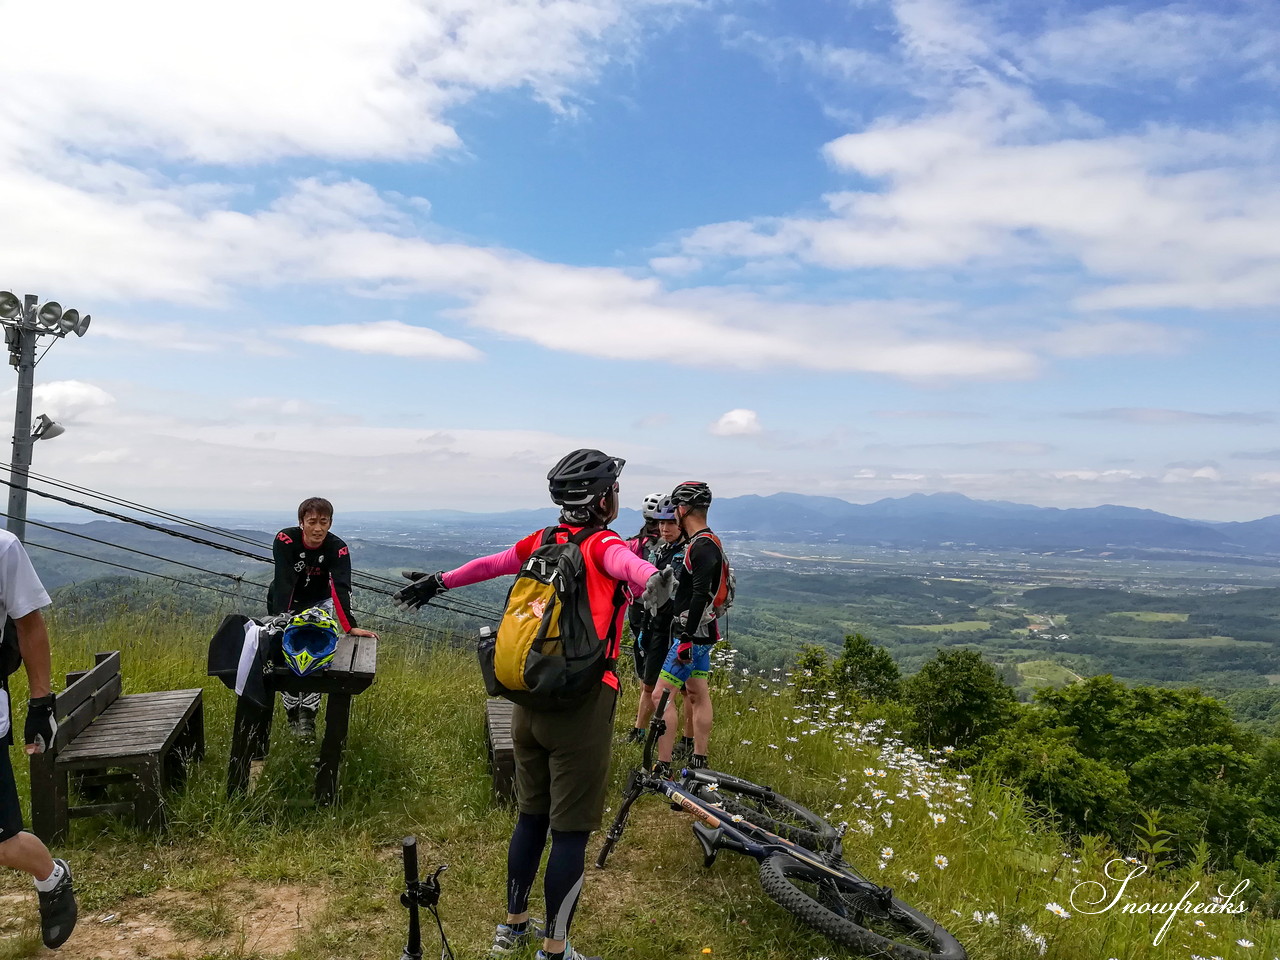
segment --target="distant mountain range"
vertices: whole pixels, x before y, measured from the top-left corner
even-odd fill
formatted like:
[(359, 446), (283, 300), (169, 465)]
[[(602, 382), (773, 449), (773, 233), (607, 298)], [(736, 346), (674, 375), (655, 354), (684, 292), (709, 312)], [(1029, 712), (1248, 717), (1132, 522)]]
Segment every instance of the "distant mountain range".
[[(752, 495), (716, 500), (711, 512), (711, 522), (718, 531), (759, 539), (814, 544), (837, 543), (905, 548), (951, 545), (989, 549), (1163, 551), (1232, 556), (1280, 556), (1280, 514), (1246, 522), (1212, 522), (1185, 519), (1145, 509), (1110, 505), (1088, 508), (1049, 508), (1003, 501), (976, 500), (956, 493), (917, 494), (860, 505), (836, 498), (787, 493), (764, 496)], [(349, 514), (350, 522), (379, 519), (417, 525), (481, 526), (493, 529), (527, 530), (554, 521), (556, 512), (551, 508), (484, 514), (445, 510), (395, 514)], [(626, 534), (641, 525), (638, 511), (624, 509), (615, 527)]]
[[(913, 549), (945, 548), (1040, 552), (1076, 551), (1097, 556), (1198, 560), (1229, 558), (1271, 566), (1280, 561), (1280, 514), (1246, 522), (1219, 523), (1184, 519), (1144, 509), (1107, 505), (1091, 508), (1058, 509), (1001, 501), (975, 500), (955, 493), (918, 494), (859, 505), (835, 498), (780, 493), (768, 496), (752, 495), (716, 500), (710, 519), (717, 532), (737, 540), (762, 540), (784, 543)], [(483, 514), (448, 510), (397, 512), (343, 512), (335, 530), (351, 543), (356, 566), (364, 570), (450, 567), (555, 521), (556, 511), (551, 508)], [(207, 569), (243, 574), (259, 582), (270, 576), (270, 566), (117, 521), (48, 524), (37, 520), (28, 531), (38, 569), (50, 587), (111, 573), (130, 574), (129, 569), (103, 567), (99, 561), (108, 560), (139, 570), (174, 572), (161, 556)], [(262, 515), (239, 517), (199, 518), (250, 537), (260, 545), (251, 552), (267, 557), (274, 524), (264, 524)], [(628, 536), (642, 525), (638, 511), (626, 509), (613, 527)], [(256, 595), (261, 587), (245, 586)]]
[(955, 493), (918, 494), (861, 505), (833, 498), (783, 493), (765, 497), (746, 496), (725, 500), (714, 507), (717, 528), (738, 529), (779, 540), (787, 533), (804, 542), (836, 541), (903, 547), (955, 544), (985, 548), (1106, 550), (1111, 548), (1177, 551), (1246, 556), (1280, 555), (1280, 514), (1248, 522), (1218, 523), (1183, 519), (1149, 510), (1110, 505), (1088, 508), (1048, 508), (1002, 501), (975, 500)]

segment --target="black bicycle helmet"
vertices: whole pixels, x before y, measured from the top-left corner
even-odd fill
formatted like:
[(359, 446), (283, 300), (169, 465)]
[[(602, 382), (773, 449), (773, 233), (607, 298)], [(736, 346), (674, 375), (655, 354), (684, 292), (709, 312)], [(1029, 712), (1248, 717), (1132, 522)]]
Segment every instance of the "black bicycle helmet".
[(685, 481), (676, 486), (670, 495), (670, 499), (673, 505), (681, 505), (693, 507), (708, 507), (712, 501), (712, 494), (710, 488), (705, 482), (697, 481)]
[(616, 481), (626, 461), (622, 458), (610, 457), (598, 450), (584, 448), (572, 452), (560, 460), (547, 475), (551, 499), (560, 506), (577, 507), (589, 505), (609, 490)]

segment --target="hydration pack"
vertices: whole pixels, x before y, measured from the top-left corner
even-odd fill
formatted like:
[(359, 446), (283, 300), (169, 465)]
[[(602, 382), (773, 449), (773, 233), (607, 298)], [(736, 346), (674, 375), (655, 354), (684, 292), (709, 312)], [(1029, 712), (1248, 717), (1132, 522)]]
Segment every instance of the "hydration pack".
[[(615, 669), (616, 658), (608, 656), (616, 638), (617, 616), (611, 614), (608, 637), (598, 636), (588, 597), (586, 560), (581, 546), (591, 537), (606, 532), (601, 528), (586, 528), (573, 535), (562, 525), (545, 529), (540, 544), (523, 564), (509, 592), (503, 616), (495, 636), (482, 641), (477, 654), (488, 693), (536, 711), (564, 710), (577, 705), (602, 682), (606, 672)], [(614, 613), (624, 601), (621, 583), (614, 592)]]
[(694, 544), (701, 538), (707, 538), (715, 544), (720, 554), (721, 562), (721, 576), (710, 602), (704, 610), (700, 623), (696, 625), (695, 636), (702, 637), (709, 634), (708, 628), (711, 621), (720, 619), (732, 606), (736, 592), (736, 576), (732, 570), (721, 542), (717, 535), (709, 530), (703, 530), (693, 536), (686, 545), (683, 561), (684, 569), (688, 575), (692, 575), (691, 556)]

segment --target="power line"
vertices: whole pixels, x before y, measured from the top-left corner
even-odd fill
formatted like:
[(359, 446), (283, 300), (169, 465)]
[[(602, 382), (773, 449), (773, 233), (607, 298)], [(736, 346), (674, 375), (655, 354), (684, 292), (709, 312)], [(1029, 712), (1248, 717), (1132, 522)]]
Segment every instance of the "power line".
[[(124, 522), (135, 524), (151, 530), (263, 562), (274, 562), (271, 559), (160, 526), (32, 488), (26, 488), (32, 493)], [(255, 546), (264, 547), (260, 542), (238, 534), (162, 511), (156, 511), (143, 505), (33, 473), (43, 482), (50, 482), (65, 489), (71, 489), (105, 501), (119, 503), (152, 515), (172, 520)], [(460, 598), (451, 598), (447, 601), (431, 604), (457, 613), (495, 620), (500, 612), (471, 600)], [(353, 582), (357, 577), (398, 588), (402, 586), (398, 581), (362, 571), (353, 570)], [(359, 583), (360, 588), (392, 597), (397, 590), (384, 589), (371, 583)], [(15, 485), (0, 478), (0, 484)]]
[[(178, 565), (207, 575), (220, 577), (241, 584), (267, 589), (269, 585), (237, 575), (211, 570), (171, 558), (164, 557), (124, 545), (118, 544), (37, 521), (27, 521), (32, 524), (70, 536), (139, 555), (162, 562)], [(190, 586), (203, 587), (209, 586), (191, 581), (178, 579), (150, 571), (142, 570), (102, 558), (79, 554), (41, 544), (32, 543), (31, 545), (76, 557), (93, 562), (98, 562), (160, 577)], [(374, 611), (353, 607), (352, 613), (410, 627), (421, 625)], [(241, 595), (225, 594), (244, 600)], [(7, 513), (0, 511), (0, 516), (8, 517)]]
[[(264, 546), (261, 542), (239, 533), (197, 521), (98, 491), (88, 487), (59, 480), (30, 470), (29, 476), (51, 485), (120, 506), (129, 508), (158, 518), (165, 519), (254, 546)], [(9, 465), (0, 463), (0, 469), (9, 470)]]
[(28, 540), (27, 545), (80, 559), (101, 563), (136, 573), (169, 581), (181, 585), (207, 589), (238, 600), (244, 600), (241, 596), (209, 584), (204, 584), (187, 581), (159, 573), (138, 568), (101, 558), (91, 557), (71, 551)]
[[(269, 585), (249, 580), (240, 575), (211, 570), (171, 558), (164, 557), (121, 544), (114, 543), (85, 534), (63, 529), (53, 525), (28, 519), (28, 524), (37, 526), (105, 546), (188, 568), (203, 573), (228, 579), (234, 581), (264, 588)], [(8, 513), (0, 511), (0, 516), (9, 517)]]
[[(176, 530), (80, 502), (48, 492), (29, 487), (20, 488), (36, 495), (153, 531), (257, 561), (273, 563), (273, 559), (223, 544), (217, 543)], [(461, 598), (432, 600), (431, 605), (456, 613), (488, 619), (498, 619), (500, 612), (477, 602)], [(164, 515), (199, 529), (204, 529), (260, 547), (264, 545), (245, 537), (169, 514)], [(66, 534), (80, 537), (161, 560), (187, 566), (191, 565), (103, 541), (84, 535), (62, 530)], [(399, 587), (400, 583), (381, 576), (353, 570), (353, 582), (356, 576)], [(355, 584), (363, 589), (386, 596), (392, 596), (397, 592), (367, 583)], [(155, 511), (127, 500), (122, 502), (131, 507), (157, 515)], [(76, 487), (50, 478), (39, 477), (44, 482), (52, 482), (64, 488)], [(118, 498), (113, 498), (91, 491), (87, 494), (101, 499), (120, 502)], [(378, 614), (370, 614), (395, 622), (408, 624), (408, 622)], [(15, 489), (20, 487), (7, 480), (0, 479), (0, 483)], [(206, 573), (216, 573), (203, 568), (192, 567)], [(45, 524), (38, 524), (51, 529), (61, 529)], [(363, 614), (367, 611), (354, 611)]]

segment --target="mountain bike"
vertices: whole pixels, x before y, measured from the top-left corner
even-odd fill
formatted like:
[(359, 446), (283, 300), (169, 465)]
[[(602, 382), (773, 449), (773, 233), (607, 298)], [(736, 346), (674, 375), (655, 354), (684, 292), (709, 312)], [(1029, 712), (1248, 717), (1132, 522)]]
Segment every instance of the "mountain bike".
[(438, 910), (441, 889), (439, 877), (447, 869), (447, 865), (439, 865), (432, 875), (424, 880), (419, 878), (416, 837), (410, 836), (402, 840), (402, 852), (405, 882), (405, 890), (400, 897), (401, 904), (409, 910), (408, 938), (400, 960), (422, 960), (423, 954), (422, 950), (419, 908), (426, 907), (435, 919), (441, 939), (441, 960), (454, 960), (454, 954), (445, 934)]
[(684, 769), (678, 781), (652, 773), (653, 746), (665, 731), (664, 715), (669, 691), (664, 693), (646, 735), (642, 765), (630, 773), (622, 802), (595, 863), (601, 869), (622, 836), (631, 807), (645, 793), (661, 794), (675, 809), (693, 816), (692, 830), (704, 854), (704, 867), (711, 867), (721, 849), (752, 857), (760, 863), (760, 882), (767, 895), (801, 921), (837, 943), (873, 957), (901, 960), (968, 960), (963, 946), (941, 925), (894, 896), (893, 891), (859, 874), (843, 857), (842, 839), (846, 824), (835, 828), (817, 815), (768, 788), (724, 773), (705, 769)]

